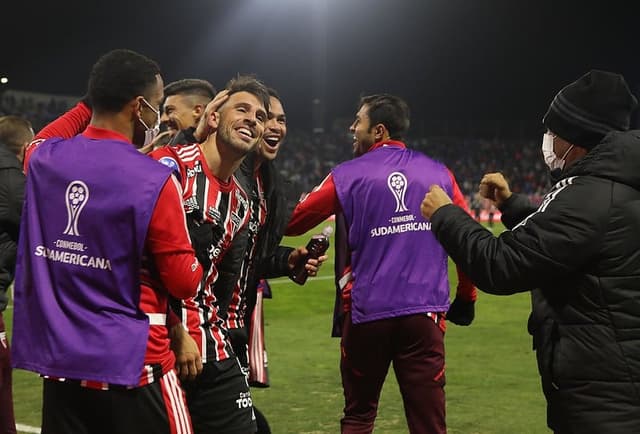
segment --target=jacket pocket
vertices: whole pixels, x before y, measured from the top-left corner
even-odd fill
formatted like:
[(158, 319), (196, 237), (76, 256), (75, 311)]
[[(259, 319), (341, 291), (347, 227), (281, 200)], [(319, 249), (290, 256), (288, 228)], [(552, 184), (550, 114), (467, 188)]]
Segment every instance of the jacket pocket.
[(543, 322), (538, 324), (532, 331), (534, 345), (536, 352), (537, 363), (540, 376), (542, 377), (542, 382), (558, 390), (556, 374), (554, 370), (555, 355), (559, 341), (558, 323), (552, 319), (548, 318)]

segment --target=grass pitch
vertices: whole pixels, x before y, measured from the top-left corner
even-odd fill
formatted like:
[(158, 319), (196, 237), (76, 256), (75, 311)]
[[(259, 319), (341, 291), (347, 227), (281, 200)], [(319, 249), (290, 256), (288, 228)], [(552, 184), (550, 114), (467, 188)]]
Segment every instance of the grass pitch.
[[(536, 434), (549, 433), (545, 420), (545, 406), (526, 324), (531, 302), (527, 293), (506, 297), (493, 296), (481, 293), (476, 304), (476, 318), (471, 326), (463, 328), (449, 323), (445, 342), (447, 354), (446, 388), (448, 432), (452, 434)], [(339, 340), (330, 336), (334, 293), (332, 256), (316, 278), (308, 280), (306, 286), (299, 286), (286, 279), (270, 280), (274, 298), (265, 301), (265, 330), (271, 387), (266, 389), (252, 389), (254, 405), (266, 415), (274, 434), (338, 434), (343, 401), (339, 369)], [(40, 426), (41, 394), (40, 379), (34, 374), (15, 369), (13, 380), (16, 422), (35, 427)], [(391, 369), (382, 392), (375, 433), (396, 434), (407, 433), (402, 402), (394, 375)], [(286, 239), (283, 244), (294, 246), (306, 244), (308, 236)], [(456, 283), (455, 270), (450, 266), (452, 288)], [(11, 309), (5, 316), (7, 324), (11, 323)], [(495, 226), (496, 233), (503, 228)]]

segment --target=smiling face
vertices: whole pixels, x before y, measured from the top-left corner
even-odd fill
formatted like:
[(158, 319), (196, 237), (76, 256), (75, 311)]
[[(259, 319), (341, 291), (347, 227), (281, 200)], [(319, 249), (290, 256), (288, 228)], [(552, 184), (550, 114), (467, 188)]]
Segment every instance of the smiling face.
[(286, 136), (287, 131), (286, 116), (282, 104), (276, 97), (270, 96), (270, 109), (267, 122), (265, 124), (264, 135), (258, 146), (258, 153), (261, 159), (268, 161), (272, 161), (276, 158), (281, 144)]
[(356, 157), (364, 154), (376, 142), (374, 130), (370, 125), (369, 108), (367, 104), (363, 104), (357, 113), (354, 121), (350, 127), (350, 131), (353, 135), (353, 152)]
[(202, 107), (195, 105), (189, 96), (179, 94), (167, 96), (164, 105), (161, 120), (162, 123), (166, 125), (168, 130), (174, 133), (180, 130), (195, 126)]
[(267, 113), (263, 104), (257, 96), (245, 91), (233, 93), (219, 110), (220, 118), (217, 134), (218, 142), (228, 150), (243, 156), (255, 149), (257, 145), (261, 140), (264, 132), (264, 126), (267, 119)]

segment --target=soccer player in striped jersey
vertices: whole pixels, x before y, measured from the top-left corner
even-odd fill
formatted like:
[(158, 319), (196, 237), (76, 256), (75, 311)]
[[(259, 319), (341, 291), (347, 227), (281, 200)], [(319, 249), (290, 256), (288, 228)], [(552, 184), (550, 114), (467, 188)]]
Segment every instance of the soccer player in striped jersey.
[[(263, 134), (269, 108), (269, 95), (263, 84), (253, 77), (240, 76), (228, 83), (224, 92), (216, 97), (217, 110), (207, 112), (203, 121), (210, 127), (210, 132), (202, 144), (190, 144), (160, 148), (150, 155), (175, 170), (183, 186), (183, 202), (194, 246), (205, 246), (206, 257), (201, 260), (211, 264), (201, 283), (197, 296), (179, 303), (174, 309), (198, 347), (202, 358), (203, 370), (195, 379), (184, 384), (195, 431), (223, 433), (255, 432), (255, 418), (248, 384), (229, 341), (226, 326), (220, 312), (226, 310), (230, 300), (216, 299), (212, 286), (219, 277), (218, 265), (238, 233), (250, 220), (250, 207), (248, 194), (239, 184), (234, 174), (247, 154), (254, 151)], [(197, 253), (204, 250), (196, 247)]]
[[(220, 301), (215, 299), (209, 286), (218, 278), (217, 264), (228, 248), (234, 236), (247, 221), (249, 215), (246, 193), (238, 186), (233, 174), (241, 163), (245, 155), (253, 150), (262, 135), (270, 96), (262, 83), (249, 77), (238, 77), (214, 98), (199, 126), (206, 139), (201, 145), (191, 144), (157, 150), (151, 155), (170, 167), (179, 178), (183, 192), (183, 205), (188, 214), (188, 223), (192, 242), (207, 272), (200, 283), (197, 296), (183, 304), (177, 303), (176, 310), (179, 316), (169, 316), (172, 348), (176, 355), (176, 368), (182, 380), (190, 380), (186, 386), (189, 409), (197, 415), (193, 420), (194, 432), (213, 430), (220, 432), (254, 432), (255, 424), (248, 386), (226, 335), (226, 330), (222, 320), (218, 315)], [(85, 99), (40, 131), (30, 147), (34, 147), (46, 137), (72, 137), (88, 126), (92, 113), (89, 101)]]
[[(282, 179), (273, 163), (286, 136), (287, 128), (285, 111), (279, 96), (275, 90), (269, 88), (270, 106), (264, 135), (256, 150), (245, 158), (235, 175), (250, 197), (251, 215), (249, 223), (234, 240), (233, 245), (219, 266), (220, 275), (213, 288), (217, 298), (229, 301), (221, 305), (220, 315), (224, 316), (233, 348), (252, 386), (268, 387), (268, 380), (264, 343), (261, 300), (257, 304), (259, 279), (288, 275), (299, 259), (308, 253), (305, 247), (292, 248), (280, 245), (289, 217), (299, 195)], [(269, 434), (270, 429), (265, 417), (254, 405), (259, 434)], [(307, 273), (311, 276), (316, 275), (320, 264), (328, 257), (324, 255), (319, 258), (307, 260)]]

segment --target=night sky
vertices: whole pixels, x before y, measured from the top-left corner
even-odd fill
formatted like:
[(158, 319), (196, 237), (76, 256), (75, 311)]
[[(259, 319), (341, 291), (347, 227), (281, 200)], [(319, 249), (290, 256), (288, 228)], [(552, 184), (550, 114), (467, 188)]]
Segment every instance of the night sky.
[(97, 57), (112, 48), (131, 48), (159, 62), (166, 83), (183, 77), (206, 78), (219, 88), (236, 73), (253, 73), (281, 92), (291, 128), (307, 128), (311, 123), (311, 102), (316, 96), (325, 102), (326, 118), (352, 117), (358, 96), (381, 91), (398, 94), (408, 100), (415, 118), (444, 119), (540, 119), (555, 91), (593, 67), (622, 73), (640, 94), (640, 26), (634, 1), (422, 0), (183, 0), (39, 1), (5, 0), (2, 6), (0, 76), (10, 77), (6, 88), (72, 95), (83, 95), (89, 71)]

